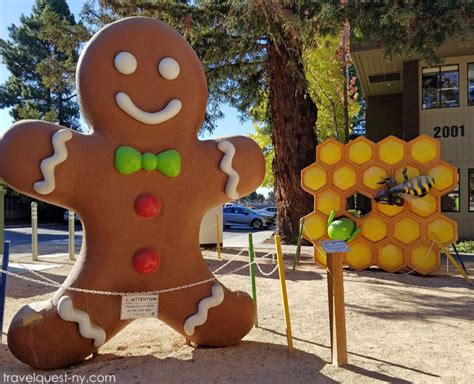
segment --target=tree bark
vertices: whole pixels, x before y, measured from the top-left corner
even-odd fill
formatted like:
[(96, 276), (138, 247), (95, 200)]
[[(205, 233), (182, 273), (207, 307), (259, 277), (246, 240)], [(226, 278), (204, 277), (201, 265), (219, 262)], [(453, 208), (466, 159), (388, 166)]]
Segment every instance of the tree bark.
[(313, 198), (307, 193), (301, 189), (300, 182), (302, 169), (315, 161), (315, 153), (316, 141), (315, 125), (317, 118), (317, 108), (308, 93), (302, 61), (301, 47), (293, 47), (289, 53), (287, 46), (293, 42), (285, 41), (285, 46), (277, 46), (274, 42), (269, 44), (268, 58), (269, 98), (272, 128), (272, 140), (275, 150), (275, 155), (273, 163), (273, 170), (275, 178), (275, 198), (278, 209), (277, 220), (277, 231), (286, 243), (296, 243), (299, 229), (299, 219), (313, 210)]

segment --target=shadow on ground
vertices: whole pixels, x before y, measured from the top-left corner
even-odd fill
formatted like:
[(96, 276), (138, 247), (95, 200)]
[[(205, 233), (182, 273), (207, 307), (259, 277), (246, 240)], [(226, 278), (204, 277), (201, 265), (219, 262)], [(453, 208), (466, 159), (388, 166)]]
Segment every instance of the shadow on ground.
[[(142, 383), (145, 376), (149, 382), (184, 383), (234, 383), (238, 382), (271, 383), (338, 383), (321, 372), (327, 363), (317, 356), (297, 349), (289, 355), (286, 346), (249, 341), (244, 341), (237, 346), (216, 349), (208, 348), (196, 348), (192, 353), (192, 359), (181, 359), (173, 357), (159, 358), (153, 355), (133, 356), (120, 356), (112, 353), (102, 354), (87, 360), (80, 365), (63, 370), (45, 371), (34, 370), (15, 360), (10, 354), (6, 346), (2, 345), (0, 360), (7, 362), (8, 369), (3, 373), (10, 374), (40, 374), (47, 375), (68, 373), (70, 377), (74, 375), (115, 375), (117, 383)], [(393, 383), (405, 384), (409, 381), (382, 373), (369, 370), (349, 363), (344, 369), (359, 375), (361, 380), (368, 378)], [(391, 362), (376, 360), (391, 365)], [(424, 372), (415, 370), (419, 373), (427, 374)], [(426, 374), (431, 377), (435, 375)]]

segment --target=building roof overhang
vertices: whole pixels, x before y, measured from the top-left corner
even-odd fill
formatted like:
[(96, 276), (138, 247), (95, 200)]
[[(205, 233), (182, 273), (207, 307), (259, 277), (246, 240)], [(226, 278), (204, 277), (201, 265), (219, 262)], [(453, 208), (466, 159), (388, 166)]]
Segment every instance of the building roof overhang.
[[(396, 94), (403, 92), (403, 62), (411, 60), (420, 60), (424, 58), (416, 55), (397, 56), (395, 55), (389, 56), (385, 53), (381, 44), (373, 43), (368, 43), (362, 44), (351, 40), (351, 56), (363, 89), (364, 96), (370, 96)], [(440, 58), (474, 55), (474, 38), (469, 40), (452, 39), (444, 44), (436, 51), (436, 55)]]

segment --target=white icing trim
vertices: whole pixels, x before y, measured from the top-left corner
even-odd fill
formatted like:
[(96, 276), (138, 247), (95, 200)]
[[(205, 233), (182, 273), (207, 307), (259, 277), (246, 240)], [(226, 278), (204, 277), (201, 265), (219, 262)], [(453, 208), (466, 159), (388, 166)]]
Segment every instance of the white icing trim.
[(175, 59), (167, 57), (161, 60), (158, 67), (160, 73), (162, 77), (168, 80), (172, 80), (176, 79), (179, 75), (180, 71), (180, 67), (178, 63)]
[(152, 125), (158, 124), (166, 121), (174, 117), (180, 112), (182, 105), (181, 101), (177, 99), (173, 99), (161, 110), (153, 113), (144, 111), (137, 107), (126, 93), (122, 92), (118, 92), (116, 95), (116, 102), (119, 108), (136, 120), (141, 122), (145, 124)]
[(106, 339), (106, 334), (104, 330), (100, 327), (96, 325), (91, 323), (89, 315), (84, 311), (76, 309), (73, 306), (72, 299), (67, 296), (63, 296), (59, 301), (57, 306), (57, 310), (59, 315), (63, 320), (78, 323), (79, 327), (79, 332), (82, 337), (89, 339), (94, 339), (94, 346), (98, 348), (104, 344)]
[(223, 302), (224, 298), (224, 290), (220, 284), (214, 284), (212, 288), (212, 292), (211, 296), (205, 298), (200, 301), (198, 305), (198, 311), (187, 319), (184, 324), (184, 330), (187, 336), (193, 336), (196, 327), (204, 324), (207, 320), (208, 313), (209, 309), (215, 307), (219, 305)]
[(72, 132), (68, 129), (61, 129), (52, 135), (52, 143), (54, 150), (53, 155), (42, 160), (40, 166), (44, 180), (33, 183), (33, 189), (40, 194), (48, 194), (54, 191), (56, 184), (54, 171), (56, 166), (67, 160), (68, 155), (68, 151), (65, 144), (68, 141), (72, 139)]
[(236, 189), (239, 182), (240, 177), (238, 173), (233, 169), (232, 164), (233, 158), (235, 154), (235, 147), (230, 141), (224, 140), (218, 142), (217, 147), (224, 155), (219, 165), (221, 171), (228, 175), (228, 178), (225, 189), (225, 193), (232, 199), (238, 199), (240, 195), (239, 194)]
[(114, 59), (114, 65), (117, 70), (121, 73), (127, 75), (134, 73), (137, 67), (137, 60), (130, 52), (124, 51), (117, 54)]

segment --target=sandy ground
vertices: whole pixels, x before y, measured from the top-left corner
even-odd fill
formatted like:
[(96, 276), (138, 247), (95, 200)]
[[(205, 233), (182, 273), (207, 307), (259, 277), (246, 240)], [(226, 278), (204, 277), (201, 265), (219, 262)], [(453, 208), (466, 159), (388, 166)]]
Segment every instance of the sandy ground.
[[(222, 349), (194, 348), (185, 344), (184, 338), (156, 319), (141, 319), (134, 322), (102, 348), (99, 355), (69, 369), (35, 373), (44, 375), (38, 381), (45, 381), (53, 374), (86, 375), (115, 375), (116, 383), (323, 383), (346, 382), (351, 383), (382, 382), (405, 383), (474, 383), (474, 286), (468, 287), (461, 278), (453, 274), (447, 275), (445, 264), (435, 277), (390, 274), (375, 270), (356, 272), (349, 270), (344, 271), (347, 333), (349, 365), (339, 368), (331, 365), (329, 336), (326, 273), (303, 256), (302, 263), (294, 274), (290, 270), (291, 259), (287, 258), (287, 282), (295, 349), (293, 354), (287, 353), (285, 330), (278, 275), (257, 277), (259, 325), (238, 346)], [(5, 327), (10, 323), (12, 317), (22, 305), (50, 297), (54, 288), (40, 286), (10, 277), (8, 282)], [(36, 372), (18, 361), (8, 352), (4, 334), (0, 351), (0, 382), (8, 382), (6, 375), (23, 375)], [(250, 291), (248, 269), (221, 278), (229, 288)], [(71, 266), (66, 259), (50, 259), (60, 268), (44, 271), (43, 275), (61, 282)], [(205, 251), (205, 255), (212, 271), (225, 262), (217, 261), (214, 253)], [(224, 272), (245, 264), (246, 259), (238, 257)], [(467, 265), (470, 272), (474, 273), (474, 262)], [(236, 255), (223, 254), (225, 260)], [(272, 265), (265, 265), (263, 269), (272, 270)]]

